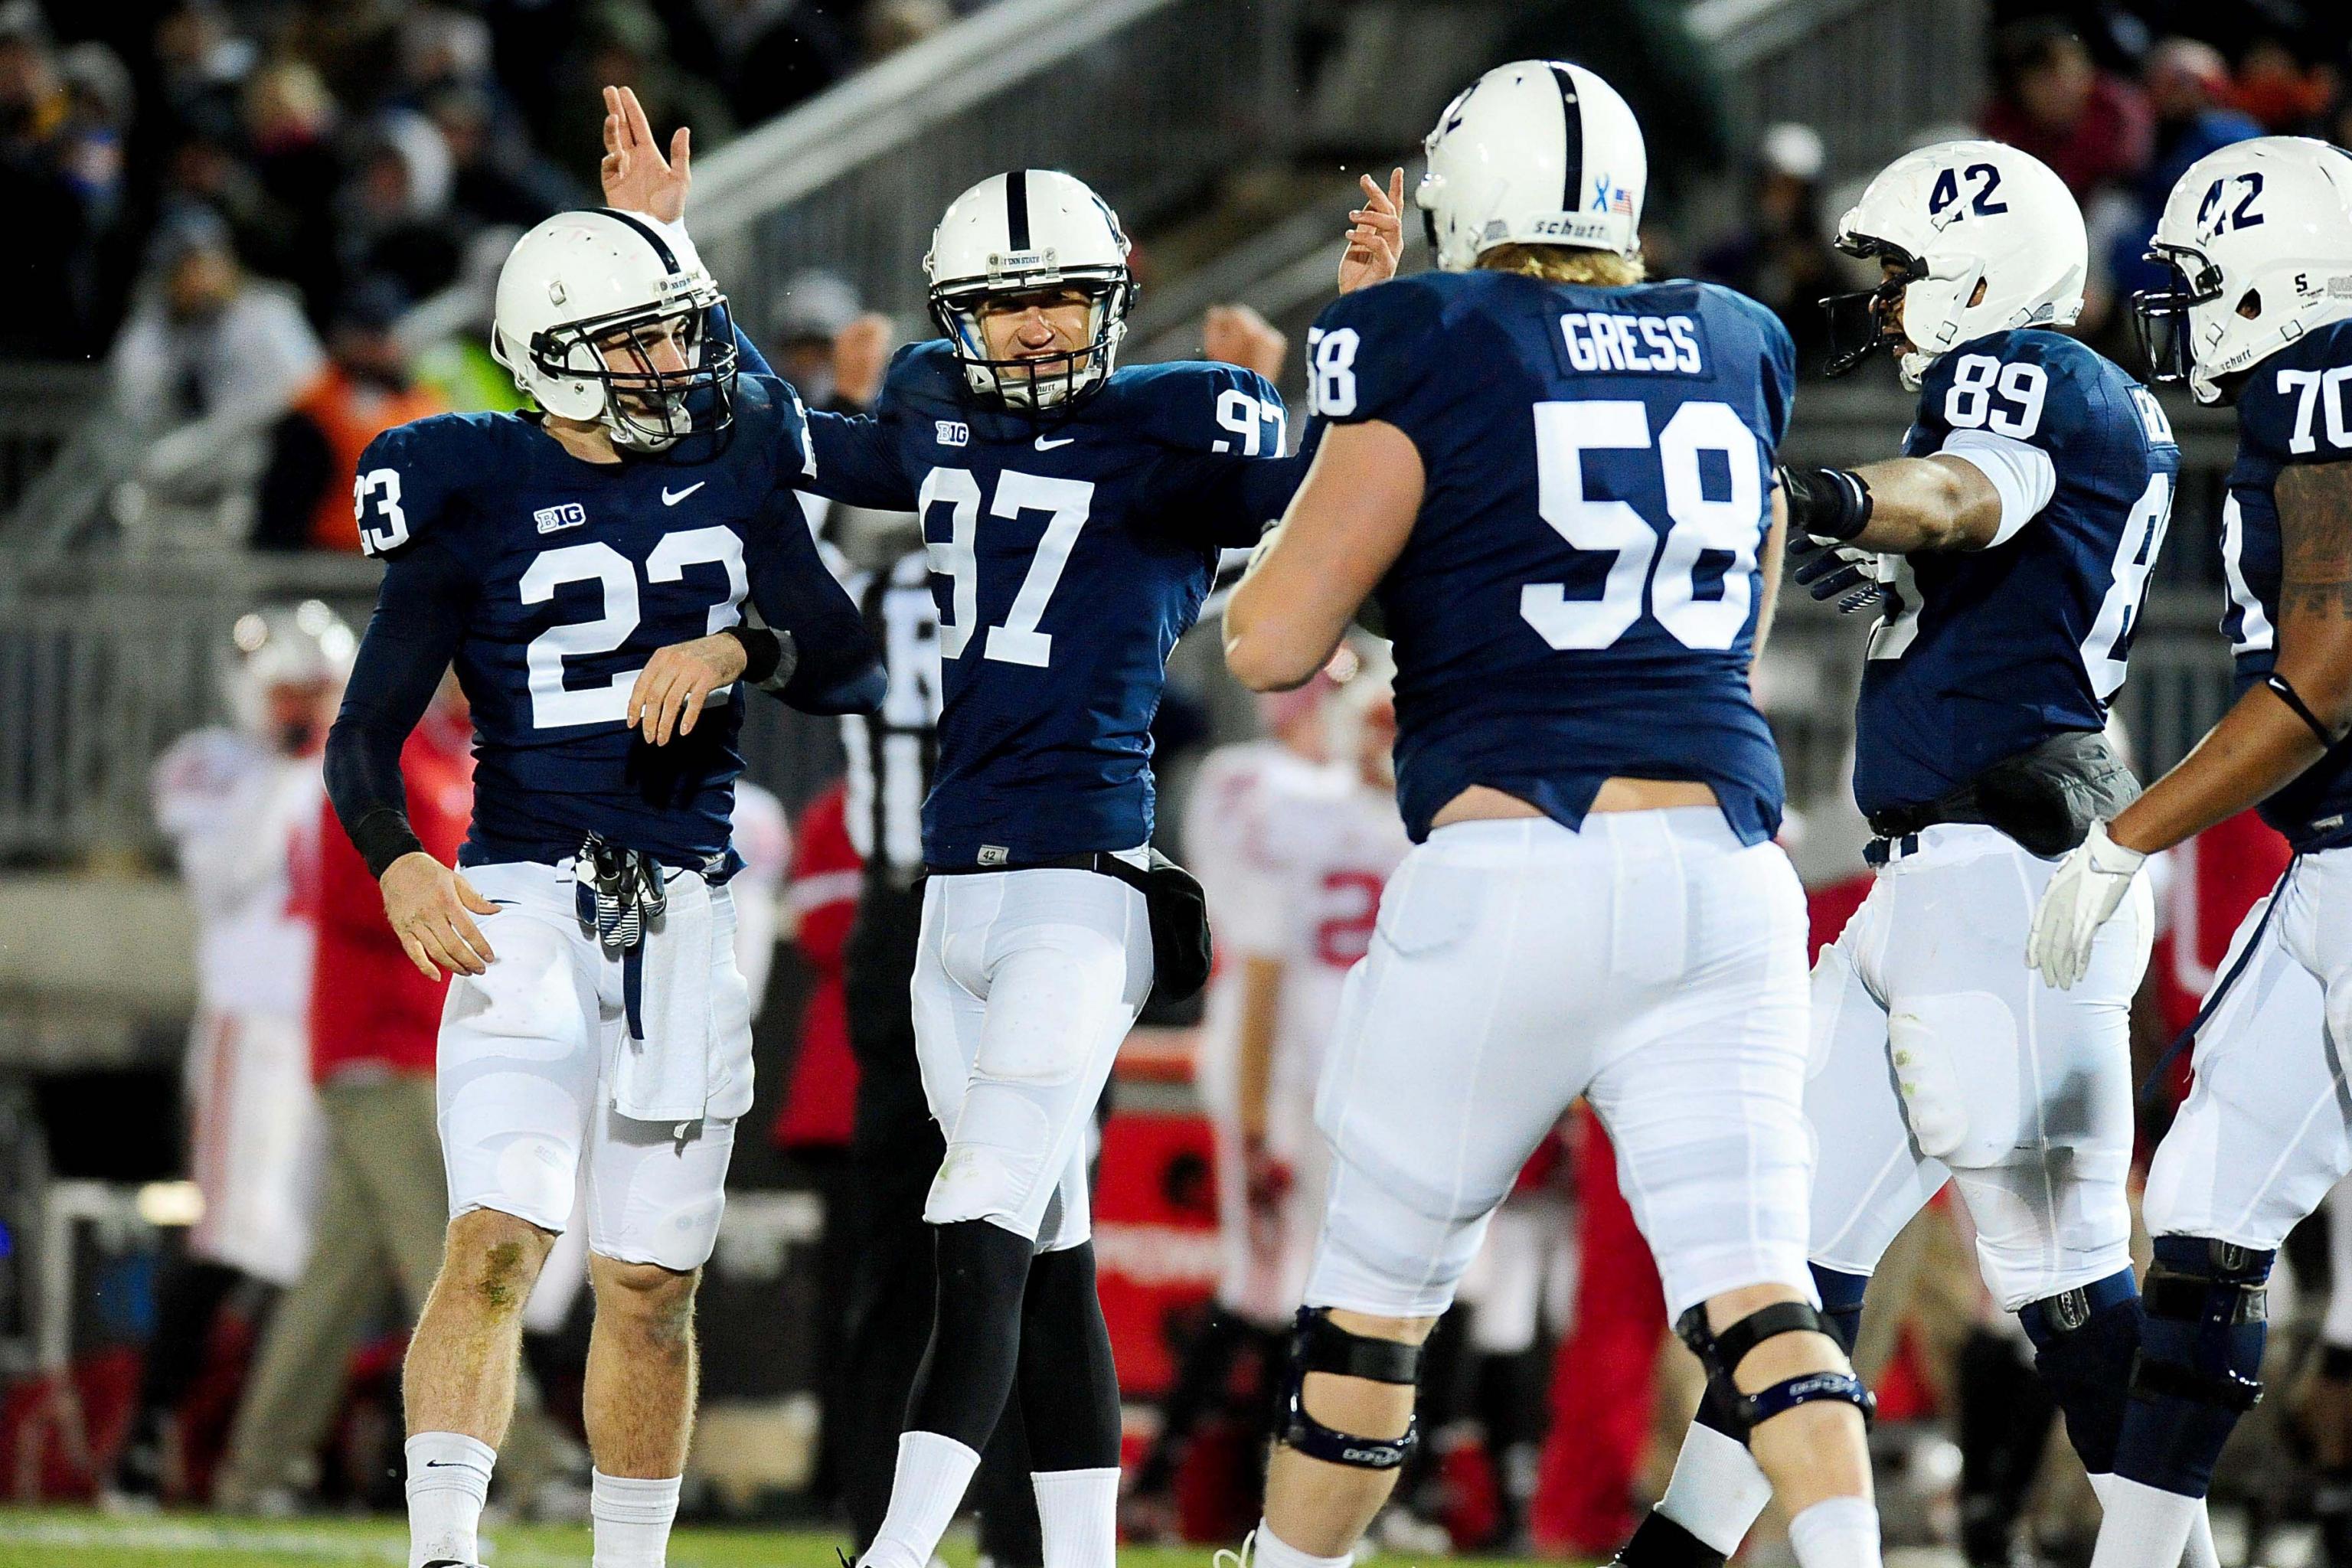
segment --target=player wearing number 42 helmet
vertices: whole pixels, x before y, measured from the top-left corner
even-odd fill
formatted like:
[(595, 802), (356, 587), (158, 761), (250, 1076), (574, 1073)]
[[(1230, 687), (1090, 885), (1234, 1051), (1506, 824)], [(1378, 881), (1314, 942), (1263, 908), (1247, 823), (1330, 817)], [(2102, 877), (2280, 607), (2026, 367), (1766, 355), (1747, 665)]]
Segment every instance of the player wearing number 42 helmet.
[[(2157, 400), (2116, 366), (2059, 331), (2078, 314), (2088, 247), (2079, 209), (2059, 177), (2029, 154), (1996, 142), (1962, 140), (1907, 153), (1877, 175), (1839, 225), (1836, 246), (1881, 268), (1876, 288), (1831, 300), (1833, 375), (1890, 349), (1919, 400), (1901, 458), (1855, 468), (1782, 469), (1801, 582), (1849, 609), (1883, 605), (1864, 664), (1856, 717), (1855, 796), (1874, 829), (1872, 893), (1814, 967), (1806, 1113), (1816, 1137), (1810, 1250), (1817, 1287), (1851, 1344), (1869, 1277), (1897, 1234), (1947, 1181), (1956, 1181), (1977, 1229), (1987, 1288), (2022, 1324), (2077, 1450), (2103, 1498), (2116, 1490), (2124, 1393), (2140, 1322), (2126, 1193), (2133, 1135), (2128, 1015), (2147, 956), (2152, 914), (2144, 895), (2100, 943), (2085, 986), (2069, 994), (2044, 987), (2021, 962), (2036, 900), (2061, 857), (2137, 787), (2102, 734), (2171, 508), (2179, 455)], [(1721, 1563), (1765, 1503), (1763, 1479), (1738, 1443), (1719, 1388), (1687, 1435), (1669, 1491), (1621, 1554), (1630, 1568)], [(1971, 1554), (2005, 1558), (2009, 1521), (1991, 1518)]]
[[(586, 1226), (599, 1318), (588, 1373), (597, 1549), (667, 1531), (691, 1418), (691, 1343), (677, 1333), (717, 1232), (735, 1121), (751, 1105), (751, 1005), (732, 952), (730, 814), (744, 682), (811, 711), (871, 710), (883, 679), (856, 609), (821, 566), (790, 486), (807, 464), (805, 421), (789, 385), (739, 372), (724, 300), (693, 254), (628, 215), (602, 210), (559, 213), (520, 239), (498, 285), (493, 350), (537, 406), (531, 414), (441, 416), (385, 432), (360, 461), (354, 501), (363, 549), (385, 563), (381, 591), (327, 749), (327, 785), (339, 819), (383, 885), (388, 919), (421, 970), (455, 974), (440, 1037), (436, 1093), (451, 1215), (442, 1270), (410, 1342), (405, 1390), (412, 1561), (476, 1562), (478, 1517), (514, 1394), (518, 1314), (556, 1233)], [(477, 726), (474, 814), (457, 870), (424, 852), (407, 819), (401, 747), (453, 664)]]
[(1369, 594), (1394, 640), (1398, 796), (1414, 847), (1389, 882), (1368, 958), (1349, 977), (1316, 1113), (1334, 1155), (1329, 1201), (1289, 1361), (1286, 1405), (1252, 1552), (1260, 1568), (1343, 1568), (1410, 1449), (1420, 1348), (1528, 1154), (1580, 1094), (1601, 1114), (1680, 1331), (1717, 1375), (1737, 1425), (1794, 1514), (1791, 1536), (1804, 1568), (1873, 1568), (1880, 1557), (1864, 1444), (1865, 1395), (1821, 1313), (1806, 1268), (1804, 907), (1794, 873), (1777, 845), (1782, 774), (1748, 679), (1773, 595), (1780, 525), (1769, 477), (1793, 391), (1792, 342), (1768, 310), (1711, 284), (1643, 282), (1639, 231), (1647, 156), (1635, 118), (1610, 84), (1581, 66), (1530, 59), (1492, 69), (1454, 100), (1429, 137), (1421, 204), (1440, 269), (1351, 294), (1325, 310), (1308, 341), (1317, 462), (1226, 612), (1227, 663), (1253, 689), (1296, 687), (1320, 668)]
[[(2343, 1107), (2340, 1054), (2352, 1026), (2352, 154), (2316, 141), (2267, 136), (2230, 145), (2191, 164), (2173, 188), (2150, 242), (2149, 258), (2170, 267), (2174, 285), (2135, 300), (2159, 380), (2185, 380), (2200, 402), (2235, 404), (2241, 437), (2224, 501), (2221, 543), (2230, 595), (2222, 626), (2235, 651), (2238, 700), (2192, 752), (2070, 856), (2051, 882), (2033, 927), (2032, 961), (2054, 985), (2076, 985), (2126, 900), (2137, 897), (2143, 860), (2252, 805), (2297, 851), (2276, 889), (2249, 914), (2193, 1027), (2195, 1086), (2153, 1159), (2143, 1208), (2156, 1256), (2146, 1290), (2147, 1323), (2123, 1431), (2126, 1494), (2111, 1501), (2096, 1563), (2172, 1562), (2198, 1514), (2223, 1441), (2261, 1393), (2265, 1281), (2280, 1243), (2352, 1166), (2352, 1121)], [(2129, 1522), (2128, 1554), (2108, 1555), (2109, 1534)]]

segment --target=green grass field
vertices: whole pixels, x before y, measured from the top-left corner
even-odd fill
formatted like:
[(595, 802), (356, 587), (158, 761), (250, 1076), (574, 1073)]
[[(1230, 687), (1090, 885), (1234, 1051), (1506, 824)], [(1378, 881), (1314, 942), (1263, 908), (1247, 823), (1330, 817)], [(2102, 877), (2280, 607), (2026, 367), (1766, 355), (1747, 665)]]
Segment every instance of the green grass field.
[[(401, 1568), (405, 1560), (405, 1532), (399, 1521), (318, 1519), (281, 1522), (179, 1514), (121, 1520), (80, 1510), (0, 1510), (0, 1568), (341, 1568), (382, 1564)], [(770, 1530), (688, 1528), (679, 1530), (669, 1552), (670, 1568), (834, 1568), (837, 1538), (827, 1534)], [(488, 1532), (488, 1568), (588, 1568), (591, 1544), (586, 1528), (509, 1526)], [(1209, 1548), (1131, 1548), (1121, 1552), (1121, 1568), (1209, 1568)], [(1493, 1559), (1449, 1559), (1463, 1568), (1537, 1568)], [(971, 1550), (950, 1543), (945, 1553), (953, 1568), (971, 1568)], [(1370, 1568), (1410, 1568), (1400, 1561), (1370, 1560)]]

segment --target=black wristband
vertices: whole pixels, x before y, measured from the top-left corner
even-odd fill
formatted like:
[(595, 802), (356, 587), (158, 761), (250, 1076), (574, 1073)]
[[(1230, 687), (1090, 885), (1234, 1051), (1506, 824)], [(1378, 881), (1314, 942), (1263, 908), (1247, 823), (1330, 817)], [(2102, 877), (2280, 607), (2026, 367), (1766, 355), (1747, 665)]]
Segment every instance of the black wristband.
[(367, 865), (371, 875), (380, 879), (388, 867), (406, 854), (423, 851), (424, 847), (403, 809), (384, 805), (369, 809), (349, 830), (350, 837)]
[(2283, 701), (2312, 731), (2325, 748), (2333, 749), (2341, 738), (2331, 733), (2284, 678), (2273, 672), (2266, 676), (2263, 684)]
[(723, 634), (736, 640), (745, 652), (747, 662), (741, 679), (751, 686), (762, 686), (774, 676), (782, 656), (782, 643), (777, 633), (766, 628), (740, 624), (723, 629)]
[(1839, 542), (1854, 539), (1868, 526), (1875, 503), (1867, 484), (1857, 472), (1841, 469), (1782, 468), (1777, 470), (1786, 499), (1790, 531)]

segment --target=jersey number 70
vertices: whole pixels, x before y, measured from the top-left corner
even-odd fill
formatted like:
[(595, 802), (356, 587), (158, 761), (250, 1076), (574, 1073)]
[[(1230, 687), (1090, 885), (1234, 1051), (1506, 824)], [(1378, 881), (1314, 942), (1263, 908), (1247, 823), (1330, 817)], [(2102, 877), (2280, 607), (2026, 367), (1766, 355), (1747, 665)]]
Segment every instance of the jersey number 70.
[[(1589, 450), (1650, 448), (1654, 444), (1646, 404), (1628, 399), (1539, 402), (1533, 406), (1540, 515), (1569, 544), (1580, 551), (1613, 554), (1600, 599), (1570, 599), (1563, 583), (1530, 583), (1521, 589), (1520, 615), (1555, 649), (1600, 649), (1612, 646), (1641, 618), (1644, 608), (1673, 637), (1694, 649), (1728, 649), (1748, 624), (1765, 515), (1762, 463), (1758, 438), (1728, 404), (1714, 400), (1682, 403), (1654, 437), (1670, 526), (1662, 533), (1625, 500), (1587, 498), (1582, 458)], [(1721, 500), (1706, 495), (1698, 454), (1721, 451), (1728, 461), (1729, 494)], [(1716, 599), (1698, 598), (1696, 574), (1706, 553), (1729, 554)]]

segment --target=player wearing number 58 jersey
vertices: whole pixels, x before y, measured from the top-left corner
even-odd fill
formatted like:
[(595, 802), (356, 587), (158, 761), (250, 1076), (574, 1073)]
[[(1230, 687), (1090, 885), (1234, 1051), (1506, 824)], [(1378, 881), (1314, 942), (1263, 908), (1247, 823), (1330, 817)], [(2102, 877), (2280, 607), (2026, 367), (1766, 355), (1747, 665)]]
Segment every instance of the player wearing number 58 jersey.
[[(1901, 458), (1853, 469), (1784, 469), (1791, 530), (1810, 555), (1795, 575), (1850, 608), (1885, 600), (1865, 661), (1856, 720), (1855, 798), (1874, 827), (1872, 893), (1814, 968), (1806, 1114), (1817, 1140), (1810, 1250), (1823, 1304), (1851, 1346), (1869, 1277), (1897, 1234), (1948, 1180), (1969, 1205), (1985, 1283), (2032, 1338), (2041, 1372), (2101, 1496), (2114, 1489), (2124, 1378), (2138, 1341), (2126, 1190), (2133, 1136), (2128, 1014), (2149, 950), (2151, 911), (2139, 906), (2102, 942), (2091, 984), (2068, 996), (2044, 987), (2021, 962), (2035, 900), (2061, 855), (2137, 787), (2101, 734), (2171, 506), (2179, 455), (2155, 398), (2112, 363), (2058, 331), (2079, 312), (2088, 250), (2080, 210), (2056, 174), (2016, 148), (1964, 140), (1908, 153), (1880, 173), (1840, 223), (1839, 248), (1881, 264), (1878, 288), (1832, 300), (1833, 375), (1890, 348), (1920, 400)], [(1666, 1495), (1621, 1555), (1626, 1568), (1693, 1568), (1730, 1554), (1764, 1505), (1767, 1490), (1718, 1395), (1701, 1407)]]
[[(436, 1092), (451, 1216), (442, 1269), (412, 1341), (405, 1371), (412, 1566), (470, 1563), (488, 1475), (512, 1408), (522, 1306), (557, 1232), (585, 1224), (597, 1309), (585, 1397), (598, 1556), (657, 1563), (676, 1503), (693, 1406), (693, 1289), (716, 1237), (735, 1121), (751, 1104), (750, 996), (734, 960), (730, 826), (742, 678), (812, 711), (871, 709), (883, 679), (856, 609), (820, 563), (789, 486), (805, 463), (804, 423), (791, 387), (738, 374), (723, 300), (697, 259), (638, 219), (605, 209), (557, 215), (519, 240), (499, 280), (493, 349), (540, 407), (530, 416), (448, 416), (382, 435), (360, 462), (356, 496), (363, 545), (386, 563), (380, 596), (328, 746), (327, 785), (341, 821), (383, 884), (389, 919), (420, 969), (455, 971), (439, 1045)], [(477, 726), (474, 818), (456, 871), (424, 852), (408, 823), (399, 759), (403, 742), (453, 664)]]
[(2136, 300), (2159, 379), (2185, 379), (2200, 403), (2235, 403), (2241, 438), (2225, 500), (2222, 545), (2231, 594), (2223, 626), (2236, 654), (2239, 699), (2188, 757), (2091, 835), (2053, 877), (2033, 925), (2032, 961), (2054, 985), (2077, 986), (2120, 906), (2136, 896), (2142, 860), (2255, 804), (2297, 852), (2275, 890), (2246, 916), (2194, 1026), (2195, 1087), (2153, 1159), (2143, 1208), (2156, 1258), (2145, 1289), (2147, 1319), (2123, 1424), (2130, 1534), (2109, 1544), (2126, 1511), (2112, 1500), (2095, 1561), (2099, 1568), (2173, 1561), (2210, 1486), (2216, 1459), (2238, 1416), (2260, 1396), (2267, 1273), (2285, 1236), (2352, 1166), (2344, 1064), (2352, 1020), (2352, 754), (2342, 742), (2352, 727), (2352, 154), (2314, 140), (2264, 137), (2233, 144), (2190, 165), (2172, 190), (2151, 241), (2150, 258), (2171, 268), (2176, 286)]
[(1442, 270), (1350, 294), (1324, 311), (1309, 348), (1316, 416), (1328, 426), (1302, 488), (1226, 612), (1227, 662), (1254, 689), (1290, 688), (1311, 676), (1370, 592), (1394, 640), (1399, 799), (1414, 847), (1386, 887), (1368, 958), (1350, 975), (1315, 1107), (1334, 1157), (1330, 1195), (1290, 1360), (1287, 1407), (1254, 1550), (1263, 1568), (1343, 1568), (1410, 1447), (1419, 1351), (1525, 1160), (1578, 1095), (1591, 1100), (1619, 1151), (1619, 1174), (1685, 1336), (1736, 1387), (1740, 1423), (1794, 1515), (1792, 1537), (1805, 1568), (1873, 1568), (1879, 1559), (1857, 1382), (1817, 1313), (1805, 1265), (1804, 911), (1795, 874), (1771, 838), (1782, 814), (1782, 773), (1748, 679), (1774, 587), (1778, 526), (1769, 476), (1792, 395), (1792, 342), (1769, 310), (1713, 285), (1642, 282), (1637, 228), (1647, 163), (1639, 125), (1613, 89), (1582, 67), (1531, 60), (1493, 69), (1453, 101), (1431, 138), (1421, 198)]

